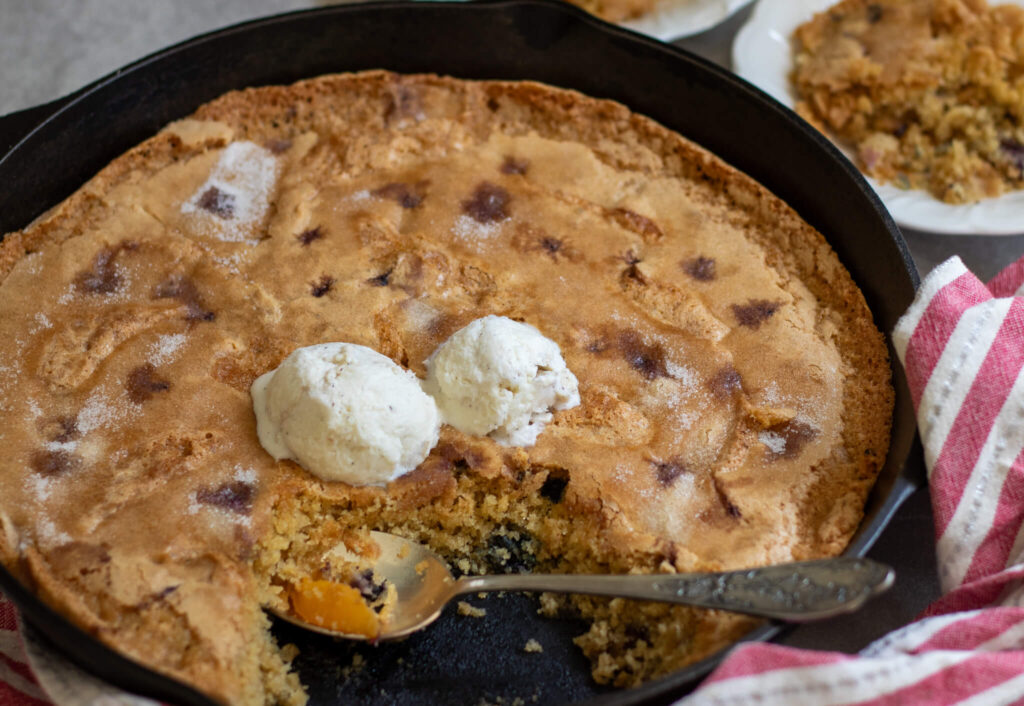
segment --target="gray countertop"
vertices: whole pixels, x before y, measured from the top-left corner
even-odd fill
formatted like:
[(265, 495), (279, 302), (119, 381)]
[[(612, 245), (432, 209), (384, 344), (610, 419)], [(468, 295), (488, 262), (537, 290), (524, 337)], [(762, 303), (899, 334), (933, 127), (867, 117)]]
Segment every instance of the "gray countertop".
[[(52, 100), (155, 50), (209, 30), (251, 18), (322, 4), (300, 0), (175, 0), (171, 2), (151, 0), (0, 0), (0, 115)], [(861, 615), (825, 622), (785, 638), (783, 642), (796, 646), (855, 651), (881, 635), (913, 619), (938, 594), (929, 495), (921, 489), (902, 508), (869, 555), (898, 567), (896, 588)], [(955, 253), (985, 280), (1024, 253), (1024, 237), (958, 237), (916, 232), (904, 232), (910, 248), (922, 274)], [(729, 68), (732, 37), (749, 14), (749, 9), (707, 32), (676, 43)]]

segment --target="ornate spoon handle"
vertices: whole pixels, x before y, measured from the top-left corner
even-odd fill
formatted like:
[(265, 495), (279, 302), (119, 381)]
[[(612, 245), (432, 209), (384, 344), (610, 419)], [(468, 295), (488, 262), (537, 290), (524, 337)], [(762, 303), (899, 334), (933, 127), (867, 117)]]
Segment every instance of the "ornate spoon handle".
[(857, 610), (865, 601), (889, 588), (894, 578), (892, 568), (869, 559), (850, 557), (802, 562), (727, 572), (696, 574), (607, 575), (514, 574), (460, 578), (453, 587), (456, 594), (480, 591), (508, 590), (590, 594), (669, 602), (729, 611), (793, 622), (811, 621)]

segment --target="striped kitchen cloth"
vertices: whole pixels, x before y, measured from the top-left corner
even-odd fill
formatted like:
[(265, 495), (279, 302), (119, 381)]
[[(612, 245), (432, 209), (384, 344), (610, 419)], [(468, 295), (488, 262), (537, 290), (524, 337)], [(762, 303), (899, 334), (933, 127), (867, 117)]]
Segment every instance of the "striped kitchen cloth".
[(926, 704), (1024, 704), (1024, 375), (1024, 258), (1004, 270), (986, 287), (955, 257), (938, 266), (923, 282), (914, 301), (893, 332), (894, 346), (906, 370), (924, 448), (932, 499), (942, 595), (917, 621), (874, 642), (857, 655), (800, 650), (767, 644), (741, 644), (681, 706), (725, 705)]
[(25, 653), (18, 630), (15, 608), (0, 593), (0, 706), (31, 706), (48, 704), (43, 693), (37, 684), (28, 665)]

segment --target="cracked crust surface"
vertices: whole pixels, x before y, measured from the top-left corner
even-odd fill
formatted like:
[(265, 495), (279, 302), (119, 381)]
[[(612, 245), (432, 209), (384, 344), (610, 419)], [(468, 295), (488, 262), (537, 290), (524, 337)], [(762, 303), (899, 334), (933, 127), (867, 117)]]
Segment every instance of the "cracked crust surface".
[[(887, 448), (892, 395), (886, 349), (861, 295), (821, 235), (766, 190), (699, 147), (621, 105), (534, 83), (477, 82), (369, 71), (228, 93), (120, 157), (62, 204), (0, 243), (0, 427), (7, 452), (0, 464), (0, 557), (52, 603), (102, 639), (152, 666), (232, 703), (302, 702), (302, 691), (266, 633), (259, 604), (280, 601), (289, 576), (317, 558), (301, 545), (326, 548), (349, 531), (387, 528), (432, 544), (464, 571), (500, 565), (560, 571), (682, 571), (723, 569), (837, 554), (852, 535)], [(383, 489), (321, 483), (291, 462), (275, 463), (257, 441), (248, 385), (296, 347), (338, 339), (372, 347), (422, 376), (424, 359), (452, 332), (486, 313), (523, 319), (557, 342), (580, 383), (581, 406), (558, 414), (532, 449), (510, 449), (445, 428), (439, 445), (419, 468)], [(663, 674), (721, 647), (751, 625), (732, 615), (577, 597), (546, 607), (579, 611), (593, 623), (579, 641), (600, 680), (627, 686)]]

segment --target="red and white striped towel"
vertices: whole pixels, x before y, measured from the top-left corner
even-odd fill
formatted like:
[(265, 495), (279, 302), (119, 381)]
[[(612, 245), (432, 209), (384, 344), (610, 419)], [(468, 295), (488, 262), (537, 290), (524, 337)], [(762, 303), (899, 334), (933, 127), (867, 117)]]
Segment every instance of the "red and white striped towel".
[(906, 370), (925, 453), (936, 527), (937, 555), (943, 596), (926, 610), (919, 620), (876, 641), (856, 655), (798, 650), (769, 644), (738, 645), (697, 691), (680, 704), (721, 706), (825, 704), (966, 704), (982, 706), (1024, 703), (1024, 373), (1024, 257), (985, 286), (955, 257), (936, 268), (922, 283), (914, 302), (893, 331), (894, 346)]
[[(925, 451), (935, 515), (938, 559), (944, 595), (916, 622), (878, 640), (856, 655), (808, 651), (767, 644), (747, 644), (737, 647), (700, 688), (680, 703), (686, 706), (713, 705), (938, 704), (990, 705), (1024, 703), (1024, 373), (1024, 258), (1002, 272), (986, 287), (968, 271), (957, 257), (937, 267), (922, 284), (915, 301), (892, 334), (897, 352), (906, 369)], [(12, 606), (0, 596), (0, 706), (46, 703), (26, 664)]]

